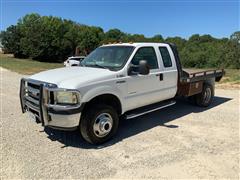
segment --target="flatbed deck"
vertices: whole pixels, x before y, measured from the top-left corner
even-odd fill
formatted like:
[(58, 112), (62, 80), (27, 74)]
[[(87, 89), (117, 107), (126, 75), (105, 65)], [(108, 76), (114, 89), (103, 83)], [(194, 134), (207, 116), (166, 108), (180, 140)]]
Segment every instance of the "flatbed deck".
[(179, 79), (178, 90), (178, 95), (188, 97), (202, 92), (203, 84), (204, 82), (209, 81), (207, 82), (212, 81), (212, 82), (217, 81), (217, 82), (220, 81), (223, 76), (225, 72), (223, 69), (211, 70), (212, 69), (207, 70), (195, 69), (182, 69), (182, 75)]
[(210, 78), (215, 78), (215, 81), (220, 81), (225, 72), (224, 69), (211, 69), (207, 70), (195, 69), (183, 69), (183, 77), (180, 78), (180, 82), (183, 83), (188, 83), (201, 81), (206, 80)]

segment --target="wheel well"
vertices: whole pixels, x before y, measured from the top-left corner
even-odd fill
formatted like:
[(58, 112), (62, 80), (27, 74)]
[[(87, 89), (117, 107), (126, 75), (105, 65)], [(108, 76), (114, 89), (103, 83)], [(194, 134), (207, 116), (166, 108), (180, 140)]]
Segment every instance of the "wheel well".
[(96, 97), (95, 97), (85, 104), (83, 111), (83, 112), (91, 106), (95, 104), (102, 103), (106, 104), (107, 105), (111, 106), (116, 110), (119, 115), (121, 115), (122, 111), (121, 103), (119, 99), (115, 95), (109, 94), (102, 94), (104, 95), (100, 95)]

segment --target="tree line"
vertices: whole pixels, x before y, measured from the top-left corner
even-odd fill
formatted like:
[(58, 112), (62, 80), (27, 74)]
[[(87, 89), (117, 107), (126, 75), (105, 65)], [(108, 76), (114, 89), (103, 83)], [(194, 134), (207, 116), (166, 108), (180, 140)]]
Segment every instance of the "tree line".
[(12, 25), (0, 33), (0, 39), (5, 53), (13, 53), (15, 57), (22, 58), (31, 58), (34, 60), (52, 62), (61, 62), (67, 58), (67, 57), (75, 54), (76, 50), (82, 55), (86, 55), (100, 45), (112, 42), (168, 42), (176, 44), (184, 67), (207, 68), (215, 67), (232, 68), (240, 68), (240, 31), (235, 32), (228, 38), (223, 38), (219, 39), (215, 38), (210, 35), (205, 35), (193, 34), (188, 40), (180, 37), (169, 37), (165, 39), (159, 34), (149, 38), (141, 34), (133, 34), (125, 33), (118, 29), (111, 29), (105, 33), (101, 27), (89, 26), (77, 23), (73, 21), (51, 16), (41, 16), (38, 14), (34, 13), (32, 14), (28, 14), (21, 18), (16, 25)]

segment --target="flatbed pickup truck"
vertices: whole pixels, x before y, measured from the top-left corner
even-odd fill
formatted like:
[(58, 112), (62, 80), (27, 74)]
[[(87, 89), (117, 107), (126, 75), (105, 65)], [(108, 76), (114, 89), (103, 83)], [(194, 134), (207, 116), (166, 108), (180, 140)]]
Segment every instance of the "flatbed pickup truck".
[(45, 127), (66, 130), (72, 130), (79, 129), (84, 139), (93, 144), (101, 144), (112, 138), (117, 131), (119, 122), (122, 117), (128, 119), (134, 118), (175, 104), (175, 98), (179, 96), (187, 97), (197, 105), (204, 107), (209, 106), (213, 99), (214, 93), (214, 82), (220, 80), (224, 74), (224, 69), (196, 72), (189, 72), (182, 69), (176, 46), (172, 44), (164, 43), (120, 43), (104, 45), (96, 49), (82, 61), (79, 66), (67, 68), (62, 68), (41, 72), (26, 78), (21, 79), (20, 88), (20, 100), (23, 113), (28, 112), (35, 121), (41, 123)]

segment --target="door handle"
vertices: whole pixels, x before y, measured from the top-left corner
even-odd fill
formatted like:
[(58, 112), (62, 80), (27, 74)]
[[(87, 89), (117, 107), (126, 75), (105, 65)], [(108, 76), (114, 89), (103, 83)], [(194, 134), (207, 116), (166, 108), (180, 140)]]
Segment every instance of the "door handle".
[(163, 81), (163, 73), (159, 73), (161, 74), (157, 74), (156, 76), (159, 76), (159, 80), (162, 81)]

